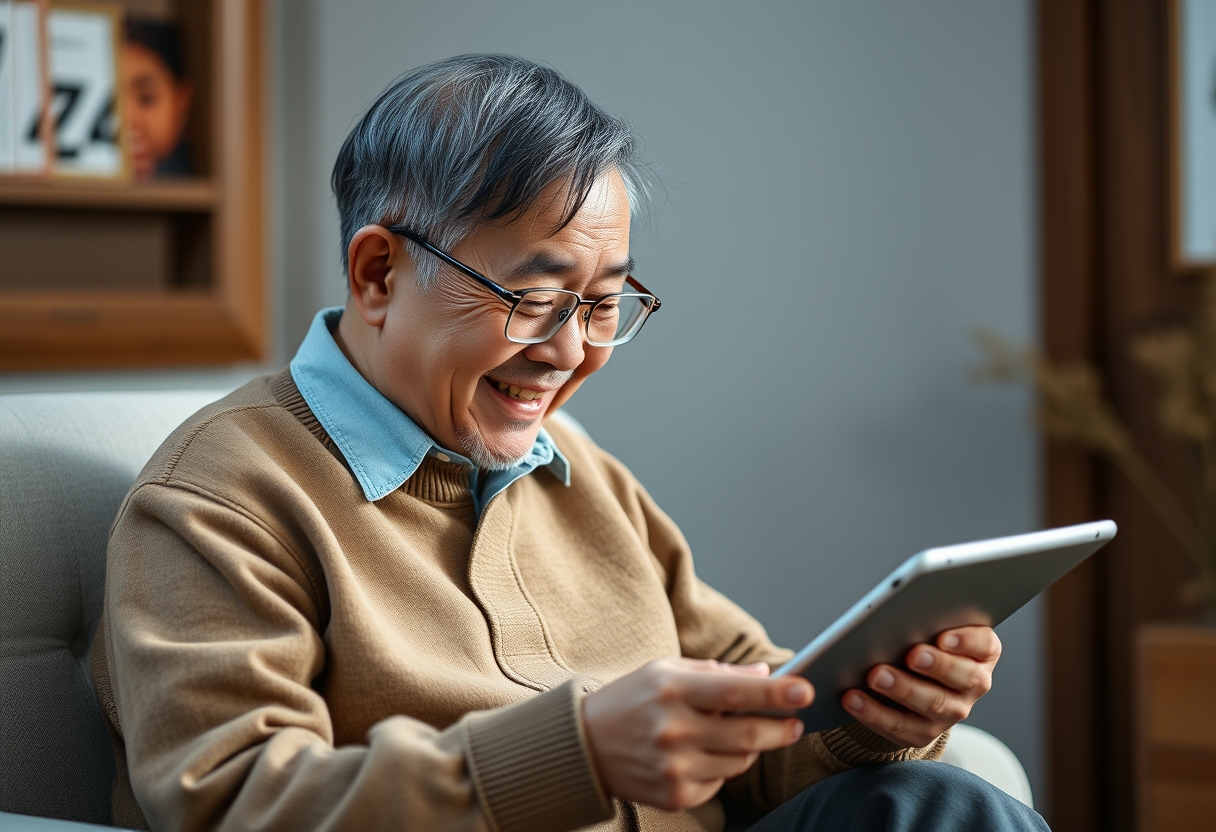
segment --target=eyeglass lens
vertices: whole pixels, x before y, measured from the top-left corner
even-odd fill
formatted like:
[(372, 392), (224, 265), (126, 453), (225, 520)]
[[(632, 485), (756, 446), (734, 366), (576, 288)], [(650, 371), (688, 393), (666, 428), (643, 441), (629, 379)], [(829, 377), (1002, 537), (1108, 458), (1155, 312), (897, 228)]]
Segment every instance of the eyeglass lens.
[[(578, 308), (580, 298), (574, 293), (558, 290), (532, 289), (521, 292), (522, 297), (508, 319), (506, 333), (509, 339), (522, 343), (538, 343), (552, 337)], [(604, 297), (592, 306), (586, 316), (586, 331), (588, 343), (594, 346), (610, 346), (623, 343), (633, 337), (640, 329), (654, 302), (653, 296), (623, 293)]]

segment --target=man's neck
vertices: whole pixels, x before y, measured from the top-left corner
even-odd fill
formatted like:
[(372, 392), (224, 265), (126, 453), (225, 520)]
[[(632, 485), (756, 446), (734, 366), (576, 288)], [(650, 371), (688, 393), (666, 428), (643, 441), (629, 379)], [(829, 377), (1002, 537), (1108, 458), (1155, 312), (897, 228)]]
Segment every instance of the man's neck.
[(348, 301), (337, 326), (332, 332), (334, 340), (343, 354), (355, 369), (370, 383), (374, 385), (369, 363), (365, 357), (367, 353), (367, 327), (362, 325), (357, 309)]

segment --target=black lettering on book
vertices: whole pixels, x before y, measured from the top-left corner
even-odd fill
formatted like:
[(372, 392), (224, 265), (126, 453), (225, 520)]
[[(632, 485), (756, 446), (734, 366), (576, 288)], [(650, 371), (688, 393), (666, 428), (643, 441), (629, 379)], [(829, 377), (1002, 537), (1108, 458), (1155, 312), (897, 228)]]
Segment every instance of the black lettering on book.
[(117, 131), (114, 116), (114, 108), (115, 102), (114, 97), (110, 96), (99, 110), (89, 134), (89, 142), (99, 144), (117, 144)]
[[(54, 129), (57, 140), (64, 125), (69, 119), (79, 103), (83, 89), (81, 85), (61, 82), (54, 85), (50, 103), (51, 111), (54, 118)], [(75, 158), (78, 154), (78, 148), (65, 146), (62, 142), (57, 142), (57, 154), (59, 158)], [(29, 136), (30, 140), (36, 140), (38, 124), (36, 119)]]

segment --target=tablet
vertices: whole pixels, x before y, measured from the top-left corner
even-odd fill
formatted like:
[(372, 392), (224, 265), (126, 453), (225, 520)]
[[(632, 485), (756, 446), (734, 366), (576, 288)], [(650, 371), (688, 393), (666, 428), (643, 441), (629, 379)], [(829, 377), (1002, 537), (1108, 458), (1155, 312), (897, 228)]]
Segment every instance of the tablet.
[(944, 630), (970, 625), (996, 626), (1116, 536), (1116, 523), (1106, 520), (1044, 531), (925, 550), (908, 560), (772, 675), (798, 674), (808, 679), (816, 689), (813, 705), (799, 711), (808, 733), (830, 729), (854, 721), (841, 705), (842, 692), (850, 688), (867, 689), (863, 679), (873, 666), (883, 663), (905, 668), (904, 656), (915, 643), (931, 643)]

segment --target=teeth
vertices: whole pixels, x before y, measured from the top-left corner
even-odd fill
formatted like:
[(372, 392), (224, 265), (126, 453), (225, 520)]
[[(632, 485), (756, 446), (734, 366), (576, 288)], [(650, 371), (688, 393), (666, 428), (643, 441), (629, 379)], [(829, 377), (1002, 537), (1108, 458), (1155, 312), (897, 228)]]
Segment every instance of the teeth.
[(538, 392), (525, 389), (500, 381), (494, 382), (499, 391), (516, 399), (526, 401), (531, 401), (543, 395)]

